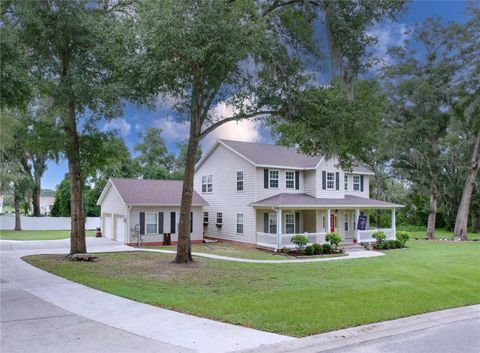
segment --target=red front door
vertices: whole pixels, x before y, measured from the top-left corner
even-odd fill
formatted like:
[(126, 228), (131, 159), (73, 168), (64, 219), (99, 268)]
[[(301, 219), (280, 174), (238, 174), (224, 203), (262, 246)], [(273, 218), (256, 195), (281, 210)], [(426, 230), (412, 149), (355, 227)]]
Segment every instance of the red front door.
[(335, 232), (335, 214), (331, 214), (330, 217), (330, 232)]

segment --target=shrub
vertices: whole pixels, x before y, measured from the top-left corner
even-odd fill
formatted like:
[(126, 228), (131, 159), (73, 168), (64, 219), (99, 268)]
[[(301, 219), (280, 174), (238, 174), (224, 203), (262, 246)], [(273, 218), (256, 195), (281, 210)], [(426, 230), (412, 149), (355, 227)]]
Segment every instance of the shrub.
[(391, 249), (395, 249), (396, 247), (396, 241), (394, 240), (389, 240), (386, 242), (390, 244), (389, 245)]
[(332, 252), (340, 254), (344, 254), (345, 252), (344, 248), (340, 247), (337, 248), (333, 250), (335, 251)]
[(372, 250), (372, 246), (370, 242), (362, 242), (361, 245), (367, 250)]
[(327, 243), (322, 245), (323, 254), (328, 254), (332, 253), (332, 248), (331, 244)]
[(309, 243), (309, 238), (303, 234), (296, 234), (291, 238), (291, 242), (296, 245), (299, 251), (302, 252), (303, 248)]
[(337, 248), (341, 241), (341, 237), (338, 233), (334, 232), (326, 235), (326, 241), (330, 243), (334, 248)]
[(385, 248), (385, 243), (383, 242), (378, 243), (378, 241), (374, 246), (375, 249), (381, 250)]
[(309, 255), (313, 255), (314, 253), (314, 249), (313, 245), (308, 245), (305, 247), (304, 254)]
[(401, 248), (405, 247), (404, 243), (401, 243), (403, 242), (399, 240), (395, 240), (396, 248)]
[(317, 255), (322, 254), (323, 250), (323, 248), (321, 244), (313, 244), (314, 254)]
[(288, 254), (290, 250), (286, 247), (283, 247), (281, 250), (282, 253), (287, 254)]
[(402, 246), (400, 247), (404, 247), (407, 241), (410, 239), (411, 235), (409, 232), (405, 231), (397, 231), (396, 234), (396, 239), (402, 243)]
[(372, 238), (376, 239), (377, 243), (379, 243), (383, 242), (386, 238), (386, 234), (382, 231), (377, 231), (372, 234)]

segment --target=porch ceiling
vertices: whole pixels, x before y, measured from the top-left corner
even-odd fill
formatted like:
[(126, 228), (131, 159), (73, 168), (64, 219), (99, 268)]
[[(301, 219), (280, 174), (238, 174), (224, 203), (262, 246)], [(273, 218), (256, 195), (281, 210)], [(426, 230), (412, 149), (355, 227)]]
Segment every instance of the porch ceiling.
[(270, 207), (291, 208), (371, 208), (375, 209), (379, 208), (385, 208), (389, 209), (405, 207), (403, 205), (377, 200), (348, 195), (343, 198), (318, 198), (305, 194), (280, 193), (276, 195), (250, 204), (250, 206), (260, 208)]

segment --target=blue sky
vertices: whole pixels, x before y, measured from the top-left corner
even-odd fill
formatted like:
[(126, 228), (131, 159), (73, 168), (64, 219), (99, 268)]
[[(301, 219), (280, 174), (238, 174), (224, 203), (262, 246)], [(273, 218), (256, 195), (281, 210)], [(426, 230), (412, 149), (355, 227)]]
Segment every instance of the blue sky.
[[(174, 119), (167, 100), (162, 102), (159, 101), (153, 110), (126, 104), (123, 116), (110, 122), (100, 124), (100, 128), (107, 130), (116, 129), (132, 153), (135, 145), (139, 139), (139, 133), (149, 127), (158, 127), (164, 129), (164, 137), (168, 146), (171, 151), (176, 151), (176, 144), (185, 140), (188, 135), (188, 126)], [(399, 45), (407, 36), (406, 32), (416, 23), (420, 23), (429, 17), (441, 17), (444, 22), (458, 22), (463, 23), (467, 18), (465, 13), (468, 3), (463, 1), (415, 1), (408, 4), (406, 12), (400, 16), (395, 23), (381, 23), (373, 27), (370, 32), (379, 38), (379, 45), (374, 51), (388, 63), (386, 52), (388, 47)], [(204, 139), (202, 146), (205, 151), (219, 138), (268, 143), (272, 142), (272, 138), (268, 130), (258, 121), (244, 121), (240, 123), (228, 123), (218, 129)], [(48, 162), (48, 168), (42, 179), (42, 188), (55, 189), (68, 169), (66, 161), (62, 160), (57, 164), (53, 162)], [(228, 108), (223, 106), (217, 107), (219, 113), (228, 114)]]

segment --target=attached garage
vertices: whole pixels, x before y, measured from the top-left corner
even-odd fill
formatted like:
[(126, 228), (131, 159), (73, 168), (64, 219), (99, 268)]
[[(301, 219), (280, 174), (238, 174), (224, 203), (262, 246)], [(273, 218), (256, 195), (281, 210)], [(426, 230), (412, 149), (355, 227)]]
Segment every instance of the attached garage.
[[(180, 214), (181, 195), (183, 183), (180, 181), (110, 178), (96, 203), (101, 206), (102, 231), (105, 237), (128, 244), (139, 241), (144, 245), (163, 245), (164, 233), (169, 233), (173, 245), (177, 242), (178, 225)], [(190, 232), (192, 243), (199, 243), (203, 241), (203, 206), (207, 205), (206, 201), (195, 191), (192, 200)]]

